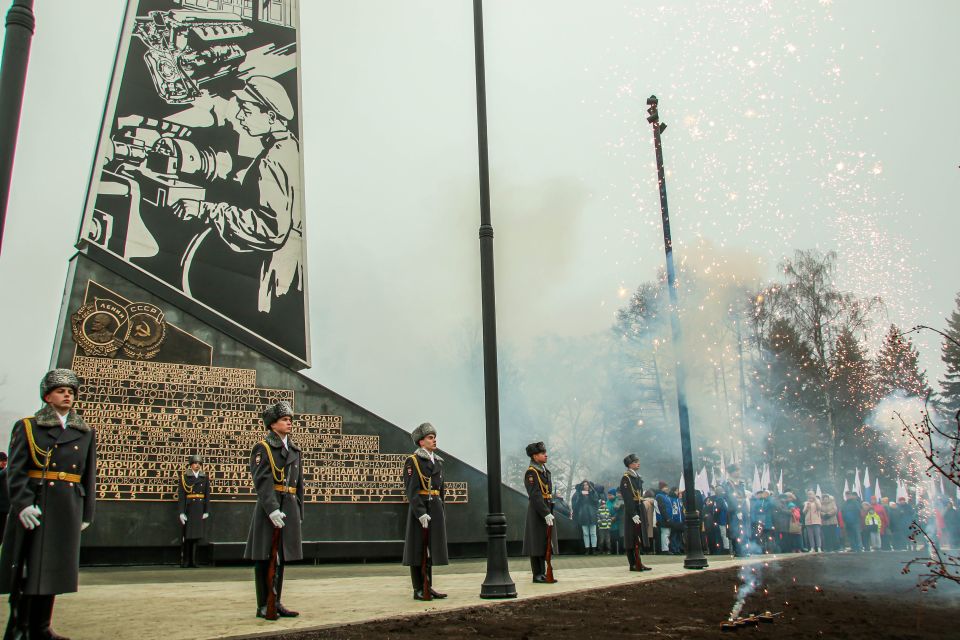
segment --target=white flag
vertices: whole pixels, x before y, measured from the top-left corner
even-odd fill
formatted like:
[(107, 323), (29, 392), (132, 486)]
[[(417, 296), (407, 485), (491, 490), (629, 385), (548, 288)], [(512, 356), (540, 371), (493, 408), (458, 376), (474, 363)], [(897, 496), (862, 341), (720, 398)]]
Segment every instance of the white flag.
[(777, 488), (778, 494), (783, 494), (783, 472), (782, 468), (781, 468), (777, 485)]
[(721, 450), (720, 455), (720, 480), (721, 482), (726, 479), (726, 465), (723, 452)]
[(761, 488), (768, 491), (771, 481), (769, 465), (765, 462), (761, 476)]
[(863, 479), (862, 488), (869, 489), (871, 484), (870, 479), (869, 472), (867, 468), (865, 468)]
[(815, 494), (817, 498), (822, 498), (822, 492), (819, 484), (817, 484), (816, 487)]
[(705, 499), (708, 495), (710, 490), (708, 473), (706, 467), (703, 467), (699, 475), (699, 483), (697, 488), (702, 494)]
[(682, 470), (678, 486), (678, 493), (684, 492), (685, 490), (685, 481), (684, 476)]
[(752, 490), (754, 494), (762, 488), (759, 470), (755, 464), (755, 470), (753, 479)]
[(875, 484), (874, 495), (879, 503), (882, 497), (879, 482), (879, 478), (875, 479)]
[(862, 499), (862, 488), (859, 471), (857, 468), (856, 472), (854, 485), (852, 490)]
[(902, 498), (907, 499), (909, 498), (907, 488), (905, 482), (901, 479), (898, 478), (897, 483), (896, 500), (898, 501)]

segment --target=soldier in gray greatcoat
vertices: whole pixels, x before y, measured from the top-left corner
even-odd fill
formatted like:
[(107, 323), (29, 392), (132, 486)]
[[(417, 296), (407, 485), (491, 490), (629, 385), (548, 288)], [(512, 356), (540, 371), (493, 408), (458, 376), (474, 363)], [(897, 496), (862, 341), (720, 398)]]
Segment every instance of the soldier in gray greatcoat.
[(10, 524), (6, 529), (0, 554), (0, 593), (11, 593), (11, 613), (7, 633), (12, 635), (14, 627), (28, 638), (61, 639), (50, 627), (55, 595), (77, 591), (81, 532), (93, 521), (96, 497), (96, 432), (73, 410), (80, 382), (74, 372), (68, 369), (56, 369), (47, 373), (41, 381), (40, 394), (45, 404), (35, 415), (16, 421), (11, 434), (7, 478), (10, 501)]
[(430, 595), (434, 598), (447, 598), (446, 594), (436, 591), (433, 587), (432, 566), (437, 565), (448, 565), (448, 558), (444, 507), (445, 489), (443, 479), (442, 458), (435, 452), (437, 447), (436, 429), (429, 423), (423, 423), (410, 435), (419, 448), (405, 460), (403, 474), (409, 506), (403, 560), (403, 565), (410, 567), (415, 600), (424, 600), (423, 552), (425, 531), (429, 539), (429, 550), (427, 556), (427, 573)]
[(625, 553), (627, 557), (630, 571), (647, 571), (652, 569), (644, 564), (640, 558), (640, 552), (643, 538), (641, 534), (647, 527), (647, 517), (642, 501), (643, 483), (638, 471), (640, 464), (639, 457), (632, 453), (625, 457), (623, 461), (626, 468), (620, 483), (620, 492), (624, 506), (622, 526)]
[(209, 515), (210, 486), (209, 477), (202, 469), (202, 458), (198, 455), (192, 455), (189, 459), (189, 467), (178, 475), (179, 517), (183, 531), (182, 538), (181, 567), (197, 567), (197, 545), (204, 536), (205, 522)]
[(547, 454), (543, 441), (527, 445), (526, 452), (530, 459), (530, 465), (525, 473), (524, 483), (529, 499), (523, 541), (522, 554), (530, 556), (534, 583), (549, 583), (546, 575), (547, 525), (553, 527), (551, 537), (551, 553), (557, 553), (557, 531), (555, 525), (552, 477), (546, 466)]
[[(263, 422), (268, 431), (266, 437), (253, 446), (249, 466), (257, 496), (257, 502), (251, 521), (244, 557), (254, 561), (257, 602), (257, 617), (266, 617), (266, 601), (271, 590), (276, 588), (277, 613), (282, 617), (295, 617), (300, 614), (281, 605), (284, 562), (303, 559), (301, 523), (303, 516), (304, 492), (301, 449), (289, 437), (293, 427), (291, 406), (286, 402), (280, 402), (264, 411)], [(273, 534), (275, 529), (281, 530), (274, 583), (268, 584), (267, 575), (272, 553)]]

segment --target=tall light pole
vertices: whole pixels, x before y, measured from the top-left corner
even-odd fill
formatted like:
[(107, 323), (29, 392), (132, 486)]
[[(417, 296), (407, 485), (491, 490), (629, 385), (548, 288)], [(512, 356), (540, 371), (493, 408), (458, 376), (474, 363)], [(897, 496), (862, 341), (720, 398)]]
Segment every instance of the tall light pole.
[(31, 41), (35, 28), (35, 20), (33, 10), (33, 0), (14, 0), (6, 16), (4, 45), (0, 67), (0, 249), (2, 249), (3, 232), (12, 174)]
[(480, 598), (516, 598), (517, 591), (509, 572), (506, 544), (506, 520), (501, 501), (501, 460), (496, 329), (493, 230), (491, 222), (486, 109), (482, 0), (473, 0), (473, 8), (478, 139), (480, 205), (481, 223), (479, 230), (481, 279), (483, 351), (485, 400), (488, 506), (486, 525), (488, 539), (487, 550), (487, 573), (481, 589)]
[(671, 312), (670, 321), (675, 358), (677, 399), (679, 416), (684, 484), (686, 488), (684, 496), (685, 545), (686, 555), (683, 567), (690, 569), (701, 569), (709, 566), (702, 550), (701, 519), (696, 499), (688, 409), (686, 400), (685, 377), (682, 354), (682, 336), (679, 318), (677, 285), (669, 220), (661, 139), (661, 135), (667, 125), (659, 122), (657, 96), (652, 96), (646, 100), (648, 107), (648, 121), (652, 126), (654, 138), (666, 262)]

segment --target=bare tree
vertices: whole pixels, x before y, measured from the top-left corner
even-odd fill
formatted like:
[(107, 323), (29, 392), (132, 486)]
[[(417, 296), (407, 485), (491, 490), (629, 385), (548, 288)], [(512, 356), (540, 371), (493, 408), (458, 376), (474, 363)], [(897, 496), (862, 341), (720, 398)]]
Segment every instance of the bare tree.
[[(926, 471), (928, 476), (937, 476), (949, 482), (955, 489), (960, 487), (960, 417), (960, 409), (952, 417), (952, 423), (937, 424), (928, 409), (930, 393), (928, 392), (924, 402), (924, 408), (919, 421), (908, 421), (900, 413), (895, 413), (902, 426), (903, 433), (922, 454), (928, 464)], [(960, 551), (946, 552), (934, 532), (927, 531), (925, 519), (918, 514), (917, 520), (911, 524), (911, 541), (922, 540), (929, 551), (929, 556), (925, 558), (915, 558), (904, 565), (903, 573), (908, 574), (913, 567), (922, 568), (918, 576), (918, 587), (924, 590), (935, 588), (941, 579), (960, 585)], [(924, 325), (920, 325), (900, 335), (905, 335), (926, 329), (939, 334), (946, 340), (960, 347), (960, 342), (941, 331)]]
[[(921, 452), (928, 463), (927, 474), (932, 477), (939, 476), (952, 484), (955, 488), (960, 486), (960, 410), (954, 415), (954, 426), (949, 428), (936, 424), (930, 415), (925, 403), (921, 420), (917, 422), (908, 421), (900, 413), (895, 413), (901, 424), (903, 432)], [(918, 586), (924, 590), (935, 587), (940, 580), (944, 579), (960, 585), (960, 554), (956, 550), (947, 553), (933, 531), (927, 531), (927, 518), (918, 513), (918, 518), (910, 525), (912, 541), (922, 541), (929, 551), (929, 556), (915, 558), (904, 565), (903, 573), (910, 573), (912, 567), (923, 567), (923, 572), (919, 574)]]
[(797, 250), (793, 259), (786, 260), (780, 265), (786, 278), (785, 284), (767, 289), (764, 302), (772, 316), (787, 318), (811, 348), (814, 366), (822, 396), (822, 409), (826, 422), (827, 438), (829, 442), (827, 449), (827, 465), (834, 482), (839, 480), (837, 461), (841, 438), (835, 420), (835, 404), (831, 396), (829, 382), (833, 376), (831, 355), (838, 338), (846, 331), (856, 335), (867, 327), (873, 314), (882, 303), (879, 297), (859, 298), (850, 293), (841, 291), (835, 286), (834, 275), (837, 255), (834, 251), (823, 253), (817, 250)]

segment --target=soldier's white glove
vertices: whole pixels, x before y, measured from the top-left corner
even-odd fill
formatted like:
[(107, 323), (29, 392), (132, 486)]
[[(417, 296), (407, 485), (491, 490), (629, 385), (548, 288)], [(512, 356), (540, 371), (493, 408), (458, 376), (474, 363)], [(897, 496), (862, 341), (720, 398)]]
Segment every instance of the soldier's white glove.
[(431, 518), (428, 514), (424, 514), (418, 518), (421, 524), (424, 529), (428, 528)]
[(187, 516), (184, 514), (180, 514), (179, 517), (181, 524), (186, 524), (187, 520)]
[(632, 521), (635, 523), (633, 524), (639, 525), (641, 522), (640, 516), (638, 515), (634, 515), (633, 517), (632, 515)]
[(553, 526), (554, 524), (555, 518), (553, 514), (547, 514), (544, 518), (547, 525), (548, 526)]
[(40, 508), (34, 505), (26, 506), (20, 513), (19, 518), (22, 524), (26, 529), (31, 530), (39, 526), (40, 522), (39, 518), (42, 514)]
[(284, 528), (284, 518), (286, 517), (284, 513), (278, 509), (271, 512), (268, 516), (275, 528)]
[(208, 518), (209, 517), (209, 513), (204, 513), (202, 517), (204, 520)]
[(81, 525), (81, 532), (88, 528), (90, 526), (90, 522), (82, 522)]

